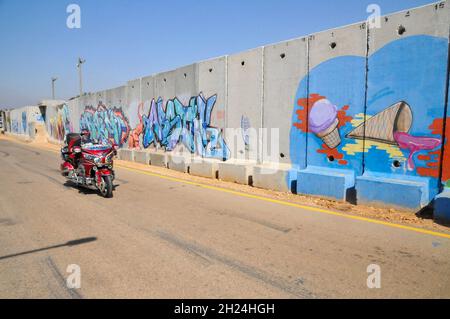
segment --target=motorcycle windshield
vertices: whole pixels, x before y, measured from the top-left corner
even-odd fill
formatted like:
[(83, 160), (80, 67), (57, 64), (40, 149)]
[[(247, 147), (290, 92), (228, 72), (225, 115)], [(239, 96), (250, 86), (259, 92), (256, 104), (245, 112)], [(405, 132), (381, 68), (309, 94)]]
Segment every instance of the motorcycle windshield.
[(91, 144), (86, 144), (81, 148), (86, 151), (106, 151), (112, 148), (108, 145), (104, 145), (98, 144), (99, 145)]

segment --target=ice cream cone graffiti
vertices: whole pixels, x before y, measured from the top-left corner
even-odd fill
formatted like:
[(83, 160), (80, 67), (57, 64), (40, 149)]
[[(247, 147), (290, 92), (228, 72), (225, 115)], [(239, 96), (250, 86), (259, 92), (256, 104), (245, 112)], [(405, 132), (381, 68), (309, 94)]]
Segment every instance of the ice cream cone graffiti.
[(338, 147), (341, 143), (341, 139), (339, 129), (339, 120), (337, 114), (337, 107), (330, 102), (326, 99), (322, 99), (313, 104), (312, 108), (309, 114), (309, 127), (310, 131), (317, 135), (318, 137), (322, 139), (325, 144), (331, 149)]
[(405, 102), (401, 101), (385, 109), (379, 113), (371, 117), (351, 131), (346, 137), (356, 139), (363, 139), (370, 140), (387, 144), (397, 145), (401, 150), (409, 150), (409, 156), (407, 162), (407, 168), (411, 171), (415, 169), (414, 156), (419, 152), (432, 150), (440, 146), (441, 140), (437, 138), (427, 137), (418, 137), (410, 135), (409, 132), (412, 126), (413, 116), (410, 106)]
[(364, 139), (390, 144), (397, 144), (394, 135), (395, 132), (400, 132), (407, 133), (411, 129), (413, 118), (411, 108), (406, 102), (401, 101), (385, 109), (381, 112), (371, 117), (351, 131), (347, 136), (347, 137), (355, 139)]

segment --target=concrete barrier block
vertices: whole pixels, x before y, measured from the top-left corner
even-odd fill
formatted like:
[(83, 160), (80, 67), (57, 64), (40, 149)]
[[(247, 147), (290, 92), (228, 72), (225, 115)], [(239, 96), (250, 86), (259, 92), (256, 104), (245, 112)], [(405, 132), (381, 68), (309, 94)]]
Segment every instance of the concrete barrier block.
[(253, 167), (252, 183), (254, 187), (277, 191), (286, 192), (290, 192), (294, 187), (295, 183), (297, 179), (296, 172), (291, 170), (290, 166), (286, 165), (279, 164), (266, 164), (262, 165), (258, 165)]
[(147, 151), (142, 151), (134, 150), (134, 160), (135, 162), (144, 164), (149, 165), (150, 163), (150, 153)]
[(434, 206), (434, 220), (440, 223), (449, 224), (450, 224), (450, 188), (446, 188), (443, 193), (439, 194), (435, 199)]
[(183, 173), (187, 173), (189, 165), (192, 161), (191, 157), (187, 155), (182, 155), (168, 154), (167, 157), (167, 168), (178, 171)]
[(356, 182), (357, 204), (368, 204), (373, 206), (388, 207), (394, 207), (417, 211), (424, 207), (430, 203), (430, 191), (431, 187), (429, 178), (423, 178), (411, 176), (402, 176), (398, 177), (393, 174), (371, 173), (367, 171), (364, 175), (356, 178)]
[(163, 167), (167, 167), (167, 153), (163, 152), (150, 152), (150, 165), (154, 166)]
[(216, 174), (218, 171), (218, 161), (206, 159), (201, 159), (203, 160), (195, 160), (191, 163), (189, 165), (189, 172), (191, 175), (210, 178), (216, 178)]
[(335, 200), (344, 201), (348, 200), (354, 202), (355, 200), (355, 172), (352, 170), (332, 169), (321, 167), (310, 166), (307, 169), (298, 171), (297, 178), (297, 193), (300, 194), (318, 196)]
[(133, 162), (134, 160), (134, 152), (133, 150), (125, 149), (120, 149), (118, 152), (118, 158), (121, 160)]
[(253, 166), (255, 166), (255, 163), (244, 162), (230, 161), (225, 162), (219, 162), (218, 165), (219, 175), (219, 179), (225, 181), (233, 182), (246, 185), (251, 184), (253, 170)]

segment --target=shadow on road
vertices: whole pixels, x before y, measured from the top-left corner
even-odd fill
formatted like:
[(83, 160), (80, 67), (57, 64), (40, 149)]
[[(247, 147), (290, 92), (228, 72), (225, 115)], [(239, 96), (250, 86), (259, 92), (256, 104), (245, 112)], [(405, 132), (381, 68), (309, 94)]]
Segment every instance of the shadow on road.
[[(79, 195), (80, 194), (89, 195), (93, 195), (95, 194), (101, 197), (102, 197), (101, 193), (97, 190), (84, 187), (78, 185), (70, 181), (66, 181), (64, 184), (64, 187), (71, 188), (78, 190)], [(115, 184), (117, 185), (113, 185), (113, 191), (115, 191), (118, 186), (119, 188), (120, 184)]]
[(71, 247), (89, 243), (97, 240), (97, 237), (87, 237), (89, 238), (84, 238), (66, 242), (67, 243), (47, 247), (23, 252), (13, 254), (0, 257), (0, 260), (8, 259), (11, 258), (21, 256), (38, 252), (40, 252), (63, 247)]

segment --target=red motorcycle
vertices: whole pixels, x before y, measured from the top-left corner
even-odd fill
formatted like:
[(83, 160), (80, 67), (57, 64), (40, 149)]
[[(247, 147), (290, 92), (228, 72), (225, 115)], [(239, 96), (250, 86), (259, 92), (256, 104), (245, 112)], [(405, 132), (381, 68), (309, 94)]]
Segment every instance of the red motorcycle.
[(74, 183), (79, 186), (95, 190), (99, 190), (102, 196), (106, 198), (113, 198), (113, 182), (115, 178), (115, 174), (113, 168), (113, 160), (117, 153), (117, 145), (107, 145), (91, 143), (86, 136), (89, 136), (89, 133), (76, 134), (77, 133), (66, 134), (66, 144), (61, 150), (61, 156), (64, 161), (61, 165), (61, 174)]

